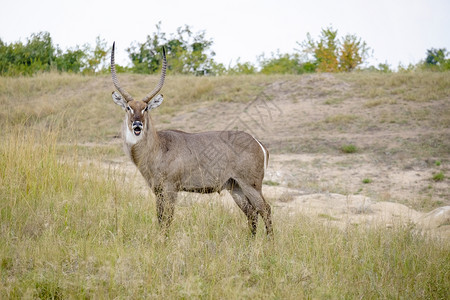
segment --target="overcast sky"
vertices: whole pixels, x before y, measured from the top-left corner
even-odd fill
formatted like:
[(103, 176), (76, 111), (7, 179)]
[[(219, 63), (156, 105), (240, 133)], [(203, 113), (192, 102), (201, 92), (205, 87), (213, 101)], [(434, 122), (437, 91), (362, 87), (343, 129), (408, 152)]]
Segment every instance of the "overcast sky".
[(425, 58), (427, 48), (446, 48), (450, 51), (450, 0), (378, 0), (374, 1), (354, 0), (321, 0), (305, 1), (283, 0), (225, 0), (221, 1), (205, 0), (162, 0), (158, 1), (148, 0), (107, 0), (79, 0), (75, 1), (53, 0), (1, 0), (0, 19), (0, 38), (5, 42), (25, 41), (33, 33), (48, 31), (56, 44), (63, 49), (87, 43), (94, 45), (96, 36), (104, 38), (110, 46), (114, 40), (118, 49), (118, 61), (122, 64), (129, 61), (125, 50), (133, 41), (144, 42), (147, 35), (156, 31), (156, 23), (162, 21), (162, 31), (166, 33), (175, 33), (177, 28), (186, 24), (190, 26), (194, 32), (206, 30), (206, 37), (214, 40), (213, 49), (216, 53), (216, 61), (223, 63), (227, 66), (240, 58), (241, 62), (250, 61), (255, 63), (257, 56), (265, 52), (269, 57), (271, 52), (293, 53), (298, 46), (296, 42), (304, 41), (308, 32), (316, 39), (323, 27), (331, 26), (338, 31), (339, 36), (354, 34), (363, 39), (374, 52), (370, 63), (375, 65), (386, 62), (395, 68), (400, 63), (407, 65)]

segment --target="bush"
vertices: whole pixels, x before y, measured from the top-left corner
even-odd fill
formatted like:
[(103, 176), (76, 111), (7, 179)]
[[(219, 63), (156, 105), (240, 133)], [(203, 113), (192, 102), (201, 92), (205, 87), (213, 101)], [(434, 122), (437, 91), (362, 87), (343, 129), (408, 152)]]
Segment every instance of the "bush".
[(300, 64), (300, 58), (298, 54), (283, 54), (277, 53), (276, 55), (272, 53), (271, 58), (265, 58), (264, 54), (259, 57), (259, 61), (261, 68), (260, 73), (265, 74), (302, 74), (308, 72), (312, 72), (308, 64)]
[(236, 74), (254, 74), (257, 72), (256, 68), (253, 64), (249, 62), (241, 63), (239, 59), (238, 59), (235, 66), (233, 67), (229, 67), (227, 73), (231, 75)]

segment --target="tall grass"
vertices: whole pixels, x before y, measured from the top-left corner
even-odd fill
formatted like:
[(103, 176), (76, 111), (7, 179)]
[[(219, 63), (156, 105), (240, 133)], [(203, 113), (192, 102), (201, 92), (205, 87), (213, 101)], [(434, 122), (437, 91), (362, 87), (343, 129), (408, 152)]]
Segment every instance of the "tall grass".
[(56, 133), (27, 132), (26, 126), (8, 132), (0, 144), (0, 298), (152, 298), (277, 298), (288, 299), (311, 298), (404, 298), (447, 299), (450, 295), (450, 260), (448, 243), (416, 234), (411, 228), (400, 226), (392, 229), (348, 227), (344, 230), (339, 230), (310, 217), (300, 215), (290, 216), (274, 208), (275, 239), (268, 240), (261, 225), (255, 238), (249, 237), (245, 217), (236, 209), (230, 210), (218, 203), (205, 204), (198, 203), (188, 207), (178, 207), (173, 225), (167, 236), (160, 232), (156, 219), (153, 197), (143, 196), (120, 172), (77, 163), (76, 157), (58, 150)]

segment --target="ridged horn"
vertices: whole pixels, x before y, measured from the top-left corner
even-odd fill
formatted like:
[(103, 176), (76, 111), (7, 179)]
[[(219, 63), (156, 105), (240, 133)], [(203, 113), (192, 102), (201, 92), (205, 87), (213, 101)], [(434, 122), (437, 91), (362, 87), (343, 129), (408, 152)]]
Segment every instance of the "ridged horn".
[(114, 57), (115, 49), (115, 41), (113, 44), (111, 56), (111, 68), (112, 80), (114, 85), (119, 92), (124, 98), (127, 102), (132, 101), (133, 99), (133, 97), (121, 87), (118, 81), (117, 75), (116, 73)]
[(166, 74), (167, 63), (166, 58), (165, 48), (164, 47), (162, 48), (163, 52), (163, 62), (162, 66), (161, 75), (158, 85), (148, 94), (141, 100), (147, 103), (161, 90), (164, 84), (164, 82)]

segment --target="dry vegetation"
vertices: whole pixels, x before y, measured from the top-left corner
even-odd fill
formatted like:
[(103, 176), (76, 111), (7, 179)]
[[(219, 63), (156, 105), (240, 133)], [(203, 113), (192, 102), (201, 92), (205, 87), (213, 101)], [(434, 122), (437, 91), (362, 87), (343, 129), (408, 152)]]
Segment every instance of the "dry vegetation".
[[(388, 226), (330, 225), (340, 218), (327, 213), (309, 214), (292, 214), (274, 205), (274, 241), (267, 240), (261, 225), (255, 239), (248, 237), (246, 221), (237, 208), (214, 202), (195, 201), (189, 196), (180, 201), (168, 238), (160, 234), (156, 218), (154, 200), (139, 176), (125, 161), (118, 136), (122, 113), (111, 100), (112, 85), (108, 76), (88, 77), (63, 74), (43, 74), (28, 78), (0, 78), (0, 264), (0, 298), (238, 298), (403, 298), (448, 299), (450, 295), (450, 241), (419, 231), (413, 223), (396, 222)], [(390, 74), (357, 73), (349, 74), (292, 76), (168, 77), (164, 91), (165, 103), (154, 115), (159, 128), (175, 128), (188, 131), (237, 128), (249, 130), (267, 144), (271, 152), (271, 162), (265, 182), (271, 188), (288, 187), (303, 193), (337, 193), (370, 197), (374, 201), (399, 202), (424, 212), (450, 204), (449, 186), (450, 140), (450, 73), (420, 73)], [(157, 77), (121, 74), (121, 81), (138, 99), (157, 81)], [(271, 202), (293, 203), (293, 195), (286, 193)]]

